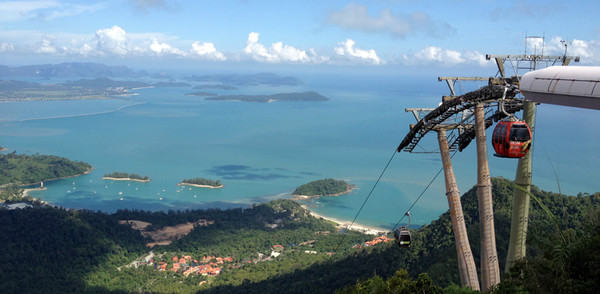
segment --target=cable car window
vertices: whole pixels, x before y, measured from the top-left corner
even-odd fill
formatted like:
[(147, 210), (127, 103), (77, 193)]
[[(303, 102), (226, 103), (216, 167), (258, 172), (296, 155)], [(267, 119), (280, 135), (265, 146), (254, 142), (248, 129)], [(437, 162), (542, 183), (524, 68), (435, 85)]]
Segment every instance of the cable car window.
[(510, 139), (511, 141), (515, 141), (522, 142), (530, 140), (530, 134), (528, 129), (526, 125), (513, 125), (511, 129)]

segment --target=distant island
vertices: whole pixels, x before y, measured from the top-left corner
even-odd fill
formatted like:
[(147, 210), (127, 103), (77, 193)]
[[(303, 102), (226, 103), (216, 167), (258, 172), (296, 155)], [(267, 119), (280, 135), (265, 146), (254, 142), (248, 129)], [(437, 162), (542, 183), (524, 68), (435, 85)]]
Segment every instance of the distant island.
[(217, 94), (208, 92), (201, 91), (199, 92), (186, 93), (185, 96), (217, 96)]
[(318, 180), (299, 186), (292, 194), (293, 196), (306, 197), (334, 196), (337, 196), (349, 193), (356, 187), (351, 185), (344, 181), (339, 180), (335, 180), (331, 178)]
[(202, 82), (225, 84), (247, 86), (265, 85), (274, 86), (295, 86), (301, 84), (300, 80), (294, 77), (288, 76), (281, 76), (271, 73), (259, 73), (255, 74), (228, 74), (208, 75), (198, 76), (194, 75), (190, 77), (184, 78), (189, 81)]
[(330, 99), (318, 93), (313, 91), (303, 92), (282, 93), (270, 95), (227, 95), (215, 97), (211, 97), (205, 98), (206, 100), (225, 101), (232, 101), (255, 102), (268, 103), (278, 101), (308, 101), (312, 102), (323, 101), (327, 101)]
[(103, 178), (101, 179), (108, 180), (127, 181), (146, 182), (150, 182), (150, 178), (147, 176), (143, 176), (136, 174), (131, 174), (123, 172), (114, 172), (109, 174), (105, 174)]
[(0, 146), (0, 152), (4, 151), (8, 151), (8, 149), (2, 146)]
[(202, 178), (194, 178), (192, 179), (185, 179), (181, 181), (178, 185), (181, 186), (191, 186), (195, 187), (204, 188), (219, 189), (224, 187), (224, 185), (218, 180), (215, 181), (213, 180)]
[(201, 85), (193, 87), (193, 89), (199, 90), (197, 89), (208, 89), (227, 90), (238, 90), (238, 88), (233, 86), (220, 84), (207, 84), (203, 85)]
[(159, 82), (152, 84), (152, 86), (157, 87), (190, 87), (192, 86), (188, 83), (184, 82)]

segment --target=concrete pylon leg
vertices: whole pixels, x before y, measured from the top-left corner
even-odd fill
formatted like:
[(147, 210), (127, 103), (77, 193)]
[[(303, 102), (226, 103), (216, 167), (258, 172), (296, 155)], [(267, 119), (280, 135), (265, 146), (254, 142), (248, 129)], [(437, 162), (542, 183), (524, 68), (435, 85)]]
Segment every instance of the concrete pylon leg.
[[(531, 189), (532, 177), (532, 146), (529, 151), (524, 157), (519, 159), (514, 183), (518, 187), (514, 191), (511, 224), (510, 238), (505, 269), (507, 273), (515, 262), (526, 256), (526, 244), (528, 225), (530, 198), (528, 193)], [(532, 135), (534, 130), (535, 102), (527, 101), (524, 105), (523, 119), (531, 127)], [(533, 145), (533, 137), (531, 143)]]
[(494, 225), (494, 218), (492, 196), (492, 188), (487, 157), (487, 149), (484, 107), (482, 103), (478, 103), (475, 107), (475, 117), (477, 156), (477, 172), (478, 176), (477, 183), (477, 191), (479, 212), (481, 251), (481, 279), (482, 291), (487, 291), (500, 282), (499, 266), (497, 255)]
[(468, 287), (474, 290), (480, 290), (477, 272), (471, 249), (465, 224), (461, 201), (454, 174), (445, 130), (437, 130), (439, 147), (442, 159), (446, 186), (446, 194), (449, 206), (457, 253), (458, 267), (462, 287)]

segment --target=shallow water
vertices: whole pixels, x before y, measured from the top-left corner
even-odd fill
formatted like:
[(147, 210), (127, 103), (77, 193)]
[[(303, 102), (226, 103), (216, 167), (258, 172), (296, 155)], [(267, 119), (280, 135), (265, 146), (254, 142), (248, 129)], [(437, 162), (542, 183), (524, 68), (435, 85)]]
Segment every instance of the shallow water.
[[(324, 198), (308, 203), (317, 213), (345, 220), (352, 220), (414, 119), (404, 108), (411, 107), (435, 107), (447, 89), (434, 79), (415, 78), (406, 82), (387, 76), (332, 76), (301, 76), (304, 83), (296, 87), (245, 86), (236, 91), (214, 90), (220, 94), (272, 94), (282, 92), (314, 90), (331, 99), (327, 102), (290, 102), (256, 103), (207, 101), (200, 97), (183, 95), (195, 91), (189, 88), (153, 88), (137, 90), (138, 95), (120, 99), (76, 101), (40, 101), (0, 103), (0, 144), (19, 153), (53, 154), (90, 163), (96, 168), (88, 175), (45, 183), (47, 190), (32, 192), (33, 196), (61, 206), (106, 211), (128, 208), (155, 210), (238, 207), (288, 196), (296, 187), (313, 180), (329, 177), (346, 180), (359, 187), (352, 193), (333, 198)], [(558, 183), (565, 194), (600, 191), (600, 160), (596, 153), (600, 146), (598, 125), (600, 118), (595, 111), (546, 105), (540, 105), (537, 112), (536, 142), (534, 146), (534, 183), (543, 189), (558, 192)], [(441, 168), (439, 154), (411, 154), (402, 152), (396, 155), (358, 217), (357, 222), (391, 229)], [(413, 223), (422, 224), (435, 219), (447, 209), (442, 173), (413, 208)], [(465, 192), (476, 183), (475, 142), (464, 151), (455, 155), (453, 162), (460, 191)], [(494, 158), (492, 146), (488, 145), (491, 175), (514, 179), (516, 160)], [(224, 189), (206, 189), (176, 186), (182, 179), (195, 177), (219, 179), (226, 185)], [(152, 178), (150, 183), (101, 180), (102, 175), (114, 171), (135, 173)], [(430, 133), (427, 146), (435, 150), (435, 136)]]

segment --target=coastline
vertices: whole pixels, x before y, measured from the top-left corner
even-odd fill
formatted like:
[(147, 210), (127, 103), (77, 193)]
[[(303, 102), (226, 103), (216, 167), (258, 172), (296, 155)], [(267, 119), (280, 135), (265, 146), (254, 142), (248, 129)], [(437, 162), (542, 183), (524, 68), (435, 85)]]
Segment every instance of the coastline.
[(382, 228), (372, 226), (368, 226), (355, 223), (354, 222), (353, 226), (351, 221), (343, 221), (332, 217), (328, 217), (317, 213), (311, 210), (305, 205), (301, 204), (301, 206), (309, 212), (309, 214), (317, 218), (320, 218), (336, 223), (336, 227), (339, 229), (345, 229), (357, 231), (367, 234), (374, 235), (388, 234), (389, 230)]
[(102, 177), (103, 180), (107, 180), (122, 181), (131, 181), (145, 183), (152, 181), (149, 179), (145, 180), (141, 179), (125, 178), (121, 178), (107, 177)]
[(176, 185), (181, 186), (189, 186), (201, 188), (219, 189), (224, 188), (224, 185), (217, 186), (203, 185), (187, 183), (186, 183), (181, 182)]
[[(46, 182), (53, 181), (57, 180), (70, 178), (77, 177), (89, 174), (96, 168), (93, 167), (82, 173), (70, 176), (61, 177), (48, 179), (41, 181), (42, 182)], [(33, 182), (35, 183), (19, 184), (20, 187), (24, 187), (36, 185), (40, 183), (40, 182)], [(5, 184), (5, 185), (0, 186), (1, 187), (2, 187), (9, 184)]]

